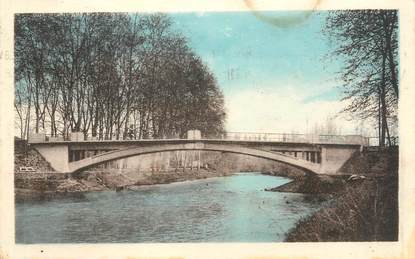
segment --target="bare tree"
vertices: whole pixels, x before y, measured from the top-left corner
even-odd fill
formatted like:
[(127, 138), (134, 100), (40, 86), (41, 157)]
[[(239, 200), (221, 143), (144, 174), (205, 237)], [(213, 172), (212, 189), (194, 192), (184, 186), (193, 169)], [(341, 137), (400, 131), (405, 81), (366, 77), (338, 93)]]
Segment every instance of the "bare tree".
[[(53, 135), (68, 136), (69, 132), (82, 132), (103, 139), (139, 137), (138, 138), (183, 136), (190, 129), (200, 129), (207, 134), (217, 134), (222, 131), (225, 117), (223, 96), (214, 77), (196, 54), (190, 49), (186, 40), (180, 33), (172, 29), (172, 20), (164, 14), (142, 15), (93, 13), (91, 14), (22, 14), (16, 16), (16, 54), (16, 94), (15, 107), (18, 119), (17, 124), (21, 136), (25, 136), (31, 131), (39, 132), (40, 128)], [(31, 123), (32, 106), (34, 110), (34, 124)]]
[(398, 26), (397, 11), (393, 10), (346, 10), (342, 11), (331, 11), (327, 17), (326, 26), (324, 31), (337, 46), (334, 54), (342, 59), (345, 65), (340, 75), (344, 83), (343, 87), (346, 99), (350, 101), (350, 105), (344, 111), (362, 118), (377, 118), (379, 133), (379, 145), (384, 146), (386, 138), (390, 144), (389, 122), (396, 119), (397, 105), (399, 94), (397, 73), (398, 75), (398, 38), (397, 34)]

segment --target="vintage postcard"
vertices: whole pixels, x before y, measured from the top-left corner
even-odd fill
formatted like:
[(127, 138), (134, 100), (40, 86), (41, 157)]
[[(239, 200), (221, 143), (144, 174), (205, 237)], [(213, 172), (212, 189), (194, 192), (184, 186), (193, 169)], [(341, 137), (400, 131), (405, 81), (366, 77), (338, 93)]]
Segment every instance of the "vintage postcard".
[(175, 1), (127, 1), (123, 3), (92, 1), (1, 1), (0, 51), (1, 119), (0, 258), (334, 258), (415, 258), (413, 147), (415, 143), (414, 90), (415, 3), (411, 1), (379, 1), (338, 3), (333, 1), (270, 1), (237, 0), (220, 3)]

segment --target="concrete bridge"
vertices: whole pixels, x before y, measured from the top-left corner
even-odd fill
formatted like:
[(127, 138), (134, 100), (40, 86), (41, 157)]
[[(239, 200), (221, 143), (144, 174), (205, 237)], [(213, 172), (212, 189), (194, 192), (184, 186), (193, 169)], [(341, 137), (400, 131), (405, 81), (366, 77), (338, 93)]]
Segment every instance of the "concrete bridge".
[(249, 155), (288, 164), (310, 173), (321, 174), (336, 174), (341, 167), (354, 153), (359, 151), (367, 143), (366, 139), (360, 136), (338, 136), (331, 138), (324, 136), (312, 136), (312, 138), (299, 138), (299, 134), (291, 135), (285, 134), (283, 139), (276, 139), (269, 136), (266, 138), (256, 133), (255, 137), (236, 137), (232, 135), (218, 139), (203, 139), (197, 134), (187, 139), (152, 139), (130, 140), (108, 140), (86, 139), (80, 135), (71, 138), (71, 140), (51, 139), (40, 137), (29, 139), (29, 143), (46, 159), (55, 170), (64, 173), (71, 173), (84, 170), (90, 167), (114, 160), (145, 154), (174, 151), (189, 150), (215, 151)]

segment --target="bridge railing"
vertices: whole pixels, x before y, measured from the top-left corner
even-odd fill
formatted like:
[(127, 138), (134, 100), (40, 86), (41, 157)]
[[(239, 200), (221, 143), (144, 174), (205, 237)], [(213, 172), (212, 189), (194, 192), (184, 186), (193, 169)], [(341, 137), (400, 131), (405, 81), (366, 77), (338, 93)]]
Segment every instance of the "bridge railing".
[(358, 135), (325, 135), (303, 134), (272, 133), (264, 133), (242, 132), (228, 132), (221, 135), (221, 139), (228, 140), (251, 141), (265, 141), (276, 142), (299, 143), (317, 143), (340, 144), (350, 144), (369, 145), (369, 139), (365, 137)]
[[(398, 146), (399, 144), (399, 137), (397, 136), (392, 136), (390, 139), (390, 144), (387, 138), (385, 140), (385, 145), (383, 146)], [(368, 137), (369, 142), (368, 146), (379, 146), (379, 137)]]
[[(367, 146), (372, 144), (373, 140), (369, 138), (358, 135), (325, 135), (303, 134), (272, 133), (271, 133), (236, 132), (227, 132), (220, 135), (207, 137), (202, 135), (202, 139), (215, 139), (239, 141), (272, 142), (303, 143), (316, 143), (339, 144), (355, 144)], [(57, 142), (62, 141), (97, 141), (110, 140), (114, 141), (123, 140), (134, 140), (157, 139), (155, 138), (136, 138), (132, 136), (128, 136), (124, 137), (119, 135), (92, 136), (91, 134), (86, 134), (79, 132), (69, 133), (69, 136), (54, 136), (46, 134), (35, 134), (29, 139), (29, 143)], [(156, 138), (159, 139), (183, 139), (185, 138), (174, 137)]]
[[(33, 134), (29, 135), (29, 143), (55, 142), (64, 141), (107, 141), (111, 140), (115, 141), (120, 140), (139, 140), (152, 139), (157, 139), (151, 137), (142, 138), (133, 136), (124, 136), (121, 134), (106, 134), (93, 136), (93, 135), (89, 133), (85, 134), (81, 132), (73, 132), (66, 135), (54, 135), (41, 133)], [(176, 138), (173, 137), (169, 138), (166, 137), (162, 138), (156, 138), (159, 139), (179, 139), (178, 137)]]

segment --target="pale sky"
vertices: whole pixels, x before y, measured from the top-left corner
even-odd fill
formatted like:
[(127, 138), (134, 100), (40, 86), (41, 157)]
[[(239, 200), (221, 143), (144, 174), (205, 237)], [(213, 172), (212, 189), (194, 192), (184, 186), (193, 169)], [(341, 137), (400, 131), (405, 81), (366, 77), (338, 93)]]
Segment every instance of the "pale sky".
[[(283, 28), (264, 22), (256, 17), (250, 12), (208, 12), (204, 13), (183, 13), (171, 14), (177, 30), (183, 33), (188, 39), (192, 48), (206, 62), (218, 81), (220, 87), (224, 93), (227, 112), (226, 130), (231, 131), (304, 133), (317, 123), (324, 123), (327, 117), (335, 115), (346, 105), (340, 101), (342, 97), (336, 74), (341, 65), (341, 60), (328, 60), (326, 56), (331, 50), (328, 40), (321, 33), (325, 17), (325, 12), (316, 13), (312, 15), (302, 24)], [(337, 118), (336, 123), (341, 129), (342, 134), (356, 134), (357, 121), (348, 121), (344, 118)], [(276, 17), (280, 16), (287, 17), (304, 15), (300, 12), (267, 12), (266, 15)]]

